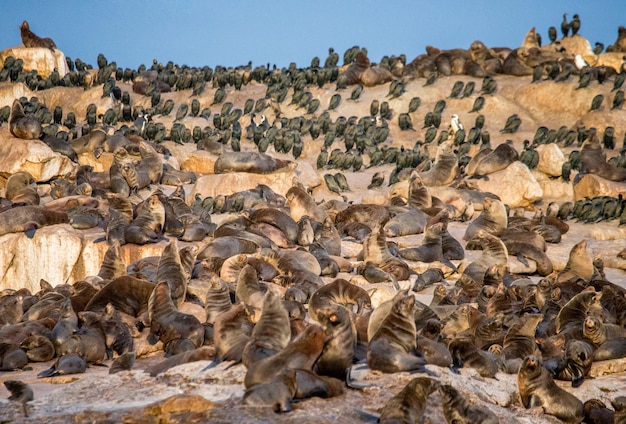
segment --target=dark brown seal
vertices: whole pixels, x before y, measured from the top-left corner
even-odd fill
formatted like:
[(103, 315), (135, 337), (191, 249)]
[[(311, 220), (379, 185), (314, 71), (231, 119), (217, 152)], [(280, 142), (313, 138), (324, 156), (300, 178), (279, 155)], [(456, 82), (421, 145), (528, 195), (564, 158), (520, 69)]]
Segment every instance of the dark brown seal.
[(381, 322), (369, 341), (367, 352), (367, 362), (370, 369), (390, 373), (405, 371), (423, 371), (425, 363), (423, 356), (416, 349), (416, 329), (413, 312), (416, 299), (404, 289), (394, 296), (389, 312)]
[(288, 346), (273, 356), (254, 362), (247, 372), (244, 381), (246, 388), (265, 383), (270, 381), (284, 370), (290, 368), (299, 368), (311, 370), (313, 366), (321, 354), (328, 337), (322, 326), (312, 324), (306, 328), (304, 332), (294, 340), (287, 345)]
[(29, 48), (34, 47), (39, 47), (48, 48), (53, 51), (56, 49), (56, 45), (52, 39), (48, 38), (42, 38), (33, 33), (30, 29), (27, 21), (25, 20), (20, 26), (21, 39), (24, 46)]
[(22, 139), (39, 139), (43, 133), (41, 125), (37, 119), (31, 115), (25, 115), (23, 107), (19, 100), (15, 99), (12, 105), (9, 121), (9, 125), (10, 133), (15, 137)]
[(44, 226), (66, 223), (70, 222), (67, 213), (51, 211), (38, 206), (21, 206), (12, 208), (0, 213), (0, 235), (18, 232), (24, 232), (31, 239), (34, 235), (36, 230)]
[(470, 404), (462, 393), (449, 384), (438, 385), (439, 394), (441, 395), (444, 415), (449, 423), (475, 423), (496, 424), (500, 422), (498, 418), (493, 412), (486, 408)]
[(390, 399), (384, 406), (379, 419), (379, 423), (417, 423), (422, 422), (428, 397), (436, 389), (436, 385), (433, 379), (422, 377), (417, 377), (412, 380), (397, 394)]
[(37, 191), (36, 182), (31, 174), (27, 172), (16, 172), (7, 179), (5, 191), (5, 197), (14, 203), (32, 205), (37, 207), (40, 203), (40, 197)]
[(367, 292), (362, 288), (344, 279), (335, 279), (333, 282), (326, 284), (315, 291), (309, 301), (309, 317), (319, 322), (320, 320), (317, 314), (318, 309), (335, 304), (352, 309), (356, 307), (355, 315), (360, 315), (364, 309), (371, 309), (371, 299)]
[(315, 314), (320, 323), (325, 327), (330, 338), (326, 343), (322, 352), (315, 365), (315, 372), (318, 374), (337, 378), (343, 381), (346, 379), (348, 371), (353, 362), (357, 340), (356, 330), (349, 313), (344, 306), (337, 305), (331, 305), (315, 308)]
[(583, 403), (575, 396), (561, 388), (555, 384), (551, 375), (543, 366), (542, 360), (536, 356), (532, 355), (527, 357), (523, 360), (518, 373), (518, 385), (521, 401), (526, 409), (542, 406), (546, 414), (552, 415), (566, 422), (577, 423), (583, 421)]
[(626, 180), (626, 169), (624, 168), (612, 165), (607, 162), (598, 136), (594, 133), (590, 138), (583, 143), (580, 155), (580, 170), (581, 174), (593, 174), (612, 181), (620, 182)]
[(215, 162), (214, 171), (216, 174), (233, 172), (244, 172), (262, 174), (271, 174), (277, 172), (283, 172), (295, 169), (298, 163), (292, 161), (279, 159), (263, 153), (257, 152), (223, 152)]

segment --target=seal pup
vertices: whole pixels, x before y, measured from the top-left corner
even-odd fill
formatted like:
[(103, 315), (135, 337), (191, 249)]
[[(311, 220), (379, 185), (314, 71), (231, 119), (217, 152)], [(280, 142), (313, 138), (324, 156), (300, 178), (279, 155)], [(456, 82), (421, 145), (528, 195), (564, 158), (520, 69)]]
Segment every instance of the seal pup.
[(60, 356), (50, 368), (41, 372), (37, 376), (37, 378), (51, 377), (61, 375), (75, 374), (84, 373), (87, 367), (87, 362), (79, 355), (75, 353), (71, 353), (66, 355)]
[(434, 380), (424, 377), (417, 377), (412, 380), (397, 394), (388, 401), (383, 408), (378, 422), (382, 424), (387, 423), (422, 423), (428, 397), (432, 393), (436, 390), (436, 384)]
[(150, 333), (147, 339), (150, 344), (154, 345), (159, 341), (163, 342), (166, 353), (175, 353), (172, 349), (180, 340), (189, 339), (195, 348), (199, 347), (203, 345), (205, 331), (203, 326), (195, 316), (183, 313), (177, 310), (171, 297), (169, 285), (165, 281), (157, 283), (148, 301), (148, 319), (150, 323)]
[(372, 309), (370, 297), (366, 290), (344, 279), (339, 278), (321, 287), (314, 292), (309, 300), (309, 317), (319, 322), (322, 317), (317, 314), (318, 309), (324, 313), (322, 308), (334, 305), (341, 305), (359, 316), (364, 312), (364, 309)]
[(417, 351), (416, 334), (416, 327), (414, 317), (415, 298), (406, 290), (402, 290), (395, 295), (391, 303), (388, 314), (382, 319), (377, 329), (373, 331), (367, 349), (367, 363), (370, 369), (390, 373), (405, 371), (424, 371), (425, 360), (422, 354)]
[(326, 332), (320, 325), (312, 324), (307, 327), (298, 337), (289, 343), (286, 347), (276, 354), (253, 363), (249, 368), (244, 379), (244, 384), (247, 389), (256, 385), (268, 382), (285, 369), (294, 368), (299, 368), (311, 370), (313, 366), (321, 354), (323, 350), (324, 345), (329, 338)]
[(40, 197), (37, 191), (37, 187), (36, 182), (31, 174), (27, 172), (16, 172), (7, 179), (5, 190), (5, 198), (16, 204), (38, 206), (40, 203)]
[(26, 417), (28, 416), (26, 403), (34, 400), (34, 394), (32, 388), (27, 384), (23, 382), (16, 380), (4, 380), (4, 385), (11, 393), (8, 399), (11, 401), (15, 401), (21, 403), (23, 408), (24, 414)]
[(22, 139), (39, 139), (43, 133), (42, 127), (38, 119), (34, 116), (25, 114), (23, 107), (19, 100), (20, 99), (15, 99), (12, 105), (9, 121), (9, 126), (10, 132), (14, 137)]
[(505, 206), (500, 200), (494, 199), (488, 197), (483, 200), (483, 209), (477, 218), (470, 222), (465, 232), (463, 239), (469, 242), (471, 240), (475, 238), (479, 229), (481, 229), (487, 233), (499, 237), (508, 226), (508, 218)]
[(243, 364), (247, 367), (256, 362), (264, 358), (274, 355), (286, 347), (291, 338), (291, 332), (289, 316), (287, 311), (278, 295), (269, 289), (264, 297), (261, 314), (252, 331), (250, 339), (243, 350), (242, 357)]
[(170, 294), (173, 302), (178, 309), (185, 300), (189, 275), (185, 275), (177, 242), (174, 237), (164, 248), (159, 259), (156, 274), (156, 282), (166, 282), (170, 289)]
[(258, 384), (247, 389), (243, 395), (242, 404), (248, 406), (262, 406), (271, 407), (274, 412), (290, 412), (292, 408), (291, 403), (296, 394), (297, 380), (296, 375), (297, 371), (293, 369), (285, 369), (270, 381), (266, 383)]
[(125, 228), (124, 232), (125, 242), (142, 245), (148, 243), (155, 243), (161, 240), (165, 222), (165, 208), (157, 195), (153, 194), (148, 199), (137, 206), (137, 217)]
[(566, 422), (577, 423), (582, 421), (584, 417), (583, 410), (583, 403), (575, 396), (556, 385), (549, 371), (544, 368), (541, 358), (531, 355), (524, 358), (518, 372), (517, 379), (521, 402), (525, 408), (543, 407), (545, 413), (556, 417)]
[(449, 343), (448, 348), (453, 360), (453, 368), (460, 368), (465, 366), (476, 369), (482, 377), (495, 378), (496, 374), (500, 369), (493, 354), (480, 349), (469, 339), (455, 338)]
[(348, 371), (353, 362), (357, 343), (357, 333), (350, 314), (346, 308), (340, 305), (331, 305), (315, 308), (315, 314), (318, 320), (326, 329), (329, 339), (325, 344), (321, 354), (315, 363), (314, 370), (317, 374), (336, 378), (344, 381), (348, 376)]
[(405, 259), (427, 263), (440, 262), (451, 268), (452, 270), (456, 271), (456, 266), (443, 256), (442, 237), (441, 235), (443, 226), (442, 223), (437, 223), (426, 228), (421, 246), (417, 247), (401, 249), (397, 252), (401, 257)]
[(21, 40), (25, 47), (29, 48), (34, 47), (39, 47), (48, 48), (52, 51), (56, 50), (56, 45), (52, 39), (48, 38), (42, 38), (33, 33), (30, 29), (28, 22), (26, 20), (19, 26), (20, 30)]
[(117, 358), (112, 362), (109, 368), (109, 374), (114, 374), (122, 371), (126, 371), (130, 370), (133, 366), (136, 358), (136, 352), (125, 352)]
[(470, 404), (462, 393), (449, 384), (441, 384), (436, 387), (442, 399), (442, 403), (444, 415), (448, 423), (473, 423), (496, 424), (500, 422), (498, 418), (493, 412), (486, 408)]

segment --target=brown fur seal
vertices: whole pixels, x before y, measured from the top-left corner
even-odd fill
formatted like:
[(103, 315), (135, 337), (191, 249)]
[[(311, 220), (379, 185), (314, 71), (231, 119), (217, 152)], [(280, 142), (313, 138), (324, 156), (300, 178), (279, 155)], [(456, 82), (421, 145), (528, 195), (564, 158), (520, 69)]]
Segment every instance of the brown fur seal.
[(290, 368), (299, 368), (311, 370), (313, 366), (321, 354), (323, 350), (324, 345), (328, 339), (327, 334), (321, 326), (313, 324), (306, 328), (304, 332), (290, 343), (282, 350), (276, 354), (267, 358), (259, 360), (251, 365), (246, 374), (244, 381), (246, 388), (265, 383), (270, 381), (284, 370)]
[(534, 354), (537, 348), (535, 340), (536, 329), (543, 319), (543, 314), (526, 314), (521, 317), (517, 323), (511, 325), (504, 338), (503, 345), (503, 352), (507, 360), (512, 359), (521, 359), (527, 356)]
[(191, 341), (196, 348), (203, 345), (205, 331), (202, 325), (195, 316), (179, 312), (176, 308), (171, 296), (169, 287), (167, 282), (160, 282), (155, 287), (148, 301), (148, 318), (150, 322), (150, 333), (148, 337), (148, 342), (155, 345), (159, 340), (164, 343), (165, 352), (170, 352), (169, 344), (181, 340), (187, 339)]
[(159, 259), (156, 276), (156, 282), (166, 282), (170, 288), (171, 297), (177, 308), (179, 308), (185, 300), (187, 290), (187, 286), (190, 275), (185, 275), (176, 239), (174, 238), (165, 246)]
[(67, 213), (51, 211), (38, 206), (21, 206), (12, 208), (0, 213), (0, 235), (18, 232), (24, 232), (31, 239), (34, 235), (36, 230), (44, 226), (57, 224), (68, 223), (69, 219)]
[[(315, 291), (309, 301), (309, 314), (310, 318), (320, 322), (321, 317), (318, 317), (317, 312), (318, 309), (336, 304), (345, 307), (359, 315), (363, 313), (363, 309), (371, 309), (371, 299), (367, 292), (362, 288), (344, 279), (335, 279), (333, 282), (326, 284)], [(352, 310), (356, 306), (356, 311)]]
[(593, 260), (587, 250), (587, 245), (586, 240), (583, 240), (572, 247), (570, 251), (568, 261), (565, 267), (557, 276), (555, 286), (559, 287), (563, 284), (577, 279), (581, 279), (587, 282), (591, 279), (594, 271)]
[(12, 105), (9, 121), (9, 126), (10, 132), (14, 137), (22, 139), (39, 139), (43, 133), (41, 125), (35, 116), (25, 115), (22, 105), (18, 99), (15, 99)]
[(85, 311), (103, 312), (109, 303), (114, 306), (116, 310), (134, 317), (137, 317), (147, 312), (149, 298), (154, 288), (154, 284), (144, 280), (125, 275), (117, 278), (106, 285), (93, 296), (85, 307)]
[(56, 353), (55, 348), (50, 338), (43, 335), (34, 334), (27, 337), (19, 346), (25, 351), (30, 362), (46, 362), (54, 358)]
[(607, 408), (603, 401), (596, 399), (590, 399), (585, 401), (583, 405), (584, 418), (584, 422), (588, 424), (593, 424), (614, 423), (614, 418), (615, 412)]
[(206, 324), (213, 325), (220, 314), (229, 310), (232, 305), (229, 288), (225, 281), (214, 275), (208, 281), (209, 285), (205, 299)]
[(136, 352), (125, 352), (114, 360), (111, 364), (109, 368), (109, 374), (114, 374), (122, 371), (126, 371), (130, 370), (133, 366), (135, 362), (136, 356)]
[(552, 415), (566, 422), (577, 423), (583, 421), (583, 404), (577, 397), (566, 391), (555, 384), (551, 375), (543, 366), (542, 360), (536, 356), (532, 355), (527, 357), (523, 360), (518, 373), (518, 387), (522, 404), (528, 409), (541, 406), (546, 414)]
[(21, 40), (25, 47), (29, 48), (34, 47), (39, 47), (48, 48), (53, 51), (56, 49), (56, 45), (51, 38), (42, 38), (33, 33), (30, 29), (27, 21), (26, 20), (19, 26), (20, 30)]
[(298, 221), (305, 215), (318, 222), (323, 222), (328, 218), (328, 214), (320, 207), (316, 204), (314, 199), (303, 189), (298, 186), (292, 186), (287, 192), (285, 196), (289, 206), (290, 214), (294, 221)]
[(519, 154), (512, 146), (506, 143), (502, 143), (496, 147), (493, 151), (487, 153), (485, 148), (480, 154), (475, 156), (467, 165), (466, 172), (468, 176), (484, 177), (490, 174), (504, 169), (519, 159)]
[(429, 187), (434, 186), (444, 186), (452, 183), (458, 174), (459, 170), (458, 165), (458, 159), (453, 150), (453, 148), (451, 140), (443, 143), (438, 147), (435, 161), (430, 170), (425, 172), (421, 172), (420, 176), (424, 185)]
[(36, 376), (39, 378), (50, 377), (54, 376), (84, 373), (87, 367), (87, 362), (79, 355), (75, 353), (70, 354), (59, 357), (50, 368), (41, 372)]
[(496, 424), (500, 422), (498, 418), (493, 412), (486, 408), (470, 404), (462, 393), (449, 384), (438, 385), (438, 391), (441, 396), (444, 415), (448, 423), (473, 423)]
[(533, 74), (533, 68), (527, 65), (526, 61), (529, 55), (528, 48), (524, 47), (519, 47), (519, 48), (512, 50), (507, 56), (502, 65), (504, 73), (509, 75), (522, 76), (529, 76)]
[(292, 217), (279, 209), (270, 207), (247, 211), (243, 211), (240, 215), (244, 217), (248, 220), (254, 223), (263, 223), (270, 224), (280, 229), (288, 240), (293, 243), (296, 243), (298, 238), (298, 225)]
[(261, 314), (252, 331), (250, 340), (244, 348), (242, 356), (242, 361), (245, 366), (249, 368), (252, 364), (260, 360), (275, 354), (286, 347), (291, 338), (291, 331), (288, 313), (278, 295), (270, 290), (264, 296)]
[[(566, 342), (564, 357), (560, 360), (554, 361), (547, 361), (544, 365), (547, 369), (551, 370), (556, 378), (560, 380), (572, 381), (572, 387), (578, 387), (583, 383), (585, 378), (591, 369), (593, 358), (594, 348), (591, 344), (584, 340), (571, 339)], [(551, 368), (551, 362), (556, 362), (556, 367)]]
[(315, 364), (315, 372), (320, 375), (328, 376), (337, 378), (341, 380), (345, 380), (348, 374), (348, 370), (353, 362), (357, 341), (356, 329), (346, 308), (339, 305), (330, 305), (316, 308), (314, 313), (319, 321), (325, 328), (330, 337), (324, 346), (322, 353)]
[(370, 369), (390, 373), (405, 371), (423, 371), (425, 363), (423, 356), (416, 349), (416, 329), (413, 312), (415, 301), (414, 297), (404, 290), (395, 295), (388, 313), (382, 320), (369, 341), (367, 352), (367, 362)]
[(422, 179), (417, 172), (413, 171), (410, 176), (409, 183), (407, 203), (410, 207), (420, 210), (430, 209), (433, 205), (433, 200), (431, 194), (424, 184)]
[(162, 158), (152, 146), (145, 141), (141, 140), (139, 143), (139, 150), (141, 157), (141, 159), (139, 163), (135, 168), (137, 183), (137, 188), (140, 189), (147, 187), (151, 184), (156, 184), (160, 183), (163, 172), (163, 162)]
[(508, 218), (505, 206), (502, 202), (496, 199), (485, 198), (483, 205), (483, 209), (478, 217), (472, 221), (470, 223), (465, 232), (463, 239), (469, 241), (475, 237), (478, 230), (481, 229), (488, 233), (499, 237), (507, 227), (508, 223)]
[(14, 203), (25, 204), (34, 206), (38, 206), (40, 202), (40, 197), (37, 191), (36, 182), (30, 173), (26, 172), (18, 172), (13, 174), (7, 179), (5, 191), (5, 197)]
[(499, 370), (500, 370), (494, 356), (488, 352), (480, 349), (469, 339), (463, 339), (459, 338), (450, 342), (449, 348), (453, 361), (454, 368), (460, 368), (465, 366), (476, 369), (482, 377), (494, 378)]
[(444, 258), (443, 253), (441, 231), (442, 233), (443, 223), (437, 223), (426, 228), (421, 246), (417, 247), (401, 249), (397, 252), (401, 257), (413, 261), (417, 261), (426, 263), (439, 262), (443, 263), (456, 271), (456, 266), (448, 260)]
[(490, 234), (483, 229), (479, 229), (475, 234), (482, 247), (482, 253), (480, 257), (468, 265), (462, 272), (467, 275), (473, 280), (482, 284), (489, 269), (495, 266), (502, 267), (506, 267), (508, 263), (508, 252), (503, 242), (497, 237)]
[(433, 379), (422, 377), (417, 377), (412, 380), (397, 394), (390, 399), (384, 406), (379, 419), (379, 423), (422, 423), (428, 397), (436, 388), (436, 384)]
[(124, 234), (126, 243), (130, 243), (142, 245), (148, 243), (155, 243), (162, 239), (162, 234), (165, 223), (165, 212), (164, 207), (157, 195), (151, 195), (147, 200), (138, 205), (137, 210), (137, 216), (125, 229)]
[(57, 349), (57, 355), (61, 356), (69, 354), (79, 354), (87, 363), (100, 363), (106, 358), (106, 342), (105, 337), (98, 319), (98, 314), (91, 312), (80, 312), (81, 318), (83, 325), (63, 342)]
[(8, 399), (11, 401), (22, 403), (25, 418), (28, 414), (26, 403), (34, 400), (34, 394), (32, 388), (27, 384), (17, 380), (4, 380), (4, 385), (11, 393)]
[(262, 174), (269, 174), (277, 172), (283, 172), (297, 168), (297, 163), (293, 161), (278, 159), (263, 153), (255, 152), (224, 152), (218, 158), (215, 163), (214, 170), (215, 174), (234, 172), (244, 172)]
[(99, 271), (98, 276), (104, 280), (110, 281), (127, 274), (126, 273), (126, 269), (127, 265), (124, 260), (121, 254), (121, 249), (119, 241), (116, 241), (111, 244), (107, 250)]
[(609, 164), (605, 159), (605, 155), (600, 144), (599, 137), (594, 133), (589, 139), (584, 142), (580, 154), (580, 174), (594, 174), (611, 181), (621, 182), (626, 180), (626, 169)]
[[(235, 361), (235, 363), (241, 362), (243, 350), (250, 338), (250, 332), (244, 333), (243, 329), (249, 327), (249, 322), (246, 313), (244, 304), (240, 304), (234, 305), (228, 310), (222, 313), (215, 319), (214, 330), (215, 361)], [(210, 364), (206, 369), (212, 367)]]
[(201, 347), (171, 356), (158, 363), (153, 365), (146, 369), (146, 371), (152, 378), (176, 366), (188, 363), (213, 359), (215, 352), (213, 348), (208, 346), (201, 346)]
[(620, 338), (626, 338), (626, 329), (619, 325), (603, 322), (598, 316), (587, 316), (584, 320), (582, 330), (583, 336), (587, 339), (596, 347), (602, 345), (608, 341)]
[(346, 85), (352, 85), (360, 83), (362, 74), (369, 68), (371, 67), (370, 61), (366, 54), (362, 51), (359, 51), (356, 56), (353, 62), (349, 64), (346, 70), (342, 72), (341, 76), (346, 79)]
[(419, 234), (423, 232), (428, 220), (428, 216), (420, 210), (416, 209), (411, 209), (407, 211), (399, 213), (388, 220), (383, 226), (386, 237), (397, 237), (401, 236)]
[(258, 384), (248, 388), (245, 392), (242, 401), (243, 405), (252, 406), (266, 406), (270, 407), (276, 412), (288, 412), (292, 410), (291, 403), (296, 394), (297, 379), (296, 378), (296, 370), (292, 369), (285, 369), (274, 377), (270, 382)]
[(110, 304), (107, 304), (104, 314), (100, 315), (99, 320), (100, 325), (105, 337), (105, 343), (107, 351), (107, 356), (110, 360), (114, 353), (121, 355), (134, 350), (134, 343), (129, 325), (125, 322), (123, 320), (119, 311), (115, 310), (115, 307)]

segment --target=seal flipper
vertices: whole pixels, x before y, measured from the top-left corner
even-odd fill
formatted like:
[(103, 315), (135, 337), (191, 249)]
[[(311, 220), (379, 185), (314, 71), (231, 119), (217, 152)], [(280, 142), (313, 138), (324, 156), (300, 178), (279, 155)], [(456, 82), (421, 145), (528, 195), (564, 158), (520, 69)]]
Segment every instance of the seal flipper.
[(529, 264), (527, 260), (522, 254), (518, 254), (516, 257), (519, 261), (520, 262), (524, 265), (528, 267), (529, 267)]
[(37, 226), (33, 223), (27, 223), (25, 228), (24, 231), (25, 235), (30, 239), (32, 239), (34, 236), (37, 229)]

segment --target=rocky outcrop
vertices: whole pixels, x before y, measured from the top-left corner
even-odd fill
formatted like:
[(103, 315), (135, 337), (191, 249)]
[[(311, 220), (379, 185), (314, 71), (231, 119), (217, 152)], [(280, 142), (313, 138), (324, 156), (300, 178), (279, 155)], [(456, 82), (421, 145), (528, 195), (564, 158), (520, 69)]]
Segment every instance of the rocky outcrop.
[(3, 126), (0, 131), (0, 174), (6, 176), (22, 171), (30, 173), (36, 181), (41, 182), (49, 181), (53, 178), (64, 175), (75, 170), (77, 165), (66, 156), (54, 152), (45, 144), (38, 140), (28, 140), (15, 138), (9, 132), (8, 126)]
[(586, 174), (573, 186), (574, 194), (574, 200), (579, 200), (587, 197), (591, 198), (599, 196), (607, 196), (616, 197), (620, 194), (624, 194), (626, 191), (626, 182), (616, 182), (608, 180), (593, 174)]
[(539, 161), (536, 168), (538, 171), (552, 177), (557, 177), (561, 176), (562, 170), (562, 166), (566, 159), (562, 151), (555, 143), (539, 145), (536, 149), (539, 154)]
[(490, 174), (488, 180), (476, 180), (476, 184), (481, 191), (489, 192), (495, 194), (501, 199), (503, 203), (508, 204), (511, 208), (522, 207), (528, 207), (538, 200), (542, 198), (543, 192), (539, 184), (527, 167), (519, 161), (516, 161), (503, 170)]
[(5, 58), (11, 56), (17, 59), (23, 59), (23, 70), (27, 72), (34, 70), (37, 71), (38, 75), (44, 79), (49, 77), (56, 68), (61, 79), (69, 71), (64, 53), (57, 49), (53, 51), (47, 48), (35, 47), (28, 48), (20, 46), (6, 49), (0, 52), (0, 63), (4, 63)]

